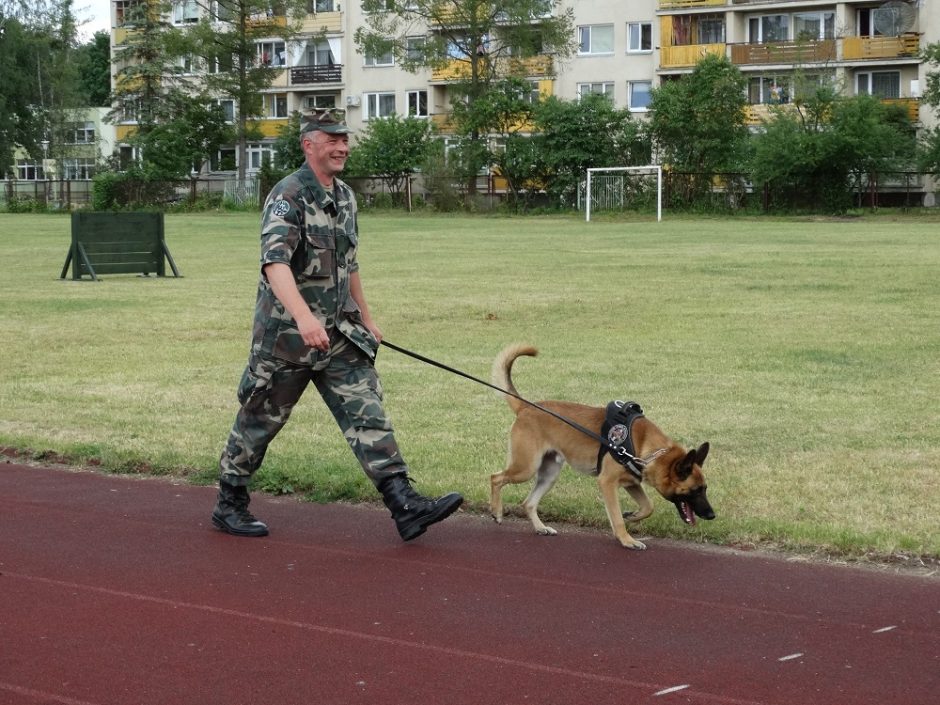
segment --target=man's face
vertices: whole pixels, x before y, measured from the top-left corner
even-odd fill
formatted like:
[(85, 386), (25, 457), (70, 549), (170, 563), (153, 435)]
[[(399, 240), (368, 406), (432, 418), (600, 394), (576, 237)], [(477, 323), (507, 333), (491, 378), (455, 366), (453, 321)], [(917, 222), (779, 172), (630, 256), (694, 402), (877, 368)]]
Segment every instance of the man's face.
[(348, 134), (331, 134), (318, 130), (306, 134), (303, 141), (305, 154), (312, 169), (319, 174), (331, 178), (342, 171), (349, 156)]

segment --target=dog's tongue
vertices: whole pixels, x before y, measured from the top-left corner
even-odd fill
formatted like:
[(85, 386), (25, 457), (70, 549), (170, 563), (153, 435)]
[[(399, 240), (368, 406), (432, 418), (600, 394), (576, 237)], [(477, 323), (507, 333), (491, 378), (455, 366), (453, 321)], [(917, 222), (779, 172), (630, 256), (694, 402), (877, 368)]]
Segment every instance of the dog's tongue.
[(687, 524), (693, 526), (696, 524), (696, 520), (694, 512), (692, 510), (691, 505), (687, 502), (681, 502), (680, 504), (683, 516)]

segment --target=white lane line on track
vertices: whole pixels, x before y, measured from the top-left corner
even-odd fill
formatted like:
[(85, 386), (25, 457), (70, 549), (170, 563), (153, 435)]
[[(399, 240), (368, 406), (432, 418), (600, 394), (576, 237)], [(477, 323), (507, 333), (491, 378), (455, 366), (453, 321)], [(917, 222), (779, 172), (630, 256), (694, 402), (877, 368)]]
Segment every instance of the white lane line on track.
[(680, 691), (689, 688), (690, 686), (689, 684), (685, 684), (665, 689), (654, 693), (654, 696), (660, 696)]
[(874, 630), (874, 631), (871, 633), (876, 634), (887, 632), (895, 629), (898, 627), (895, 625), (891, 625), (893, 626), (889, 626)]
[(801, 657), (805, 654), (800, 652), (778, 658), (778, 661), (783, 662), (793, 660)]
[(8, 683), (0, 682), (0, 691), (5, 691), (37, 700), (58, 703), (61, 705), (100, 705), (98, 704), (89, 702), (55, 694), (23, 687)]

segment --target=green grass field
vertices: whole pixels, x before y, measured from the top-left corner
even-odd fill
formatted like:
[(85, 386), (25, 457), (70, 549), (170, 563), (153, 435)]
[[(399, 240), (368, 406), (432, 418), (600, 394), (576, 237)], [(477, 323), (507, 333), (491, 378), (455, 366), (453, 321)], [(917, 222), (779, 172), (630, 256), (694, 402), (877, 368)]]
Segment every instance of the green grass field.
[[(377, 215), (361, 215), (363, 279), (371, 307), (388, 340), (486, 379), (495, 354), (508, 343), (527, 342), (540, 348), (539, 358), (519, 360), (514, 378), (521, 393), (534, 400), (556, 397), (601, 405), (614, 398), (636, 399), (665, 431), (686, 445), (709, 440), (713, 448), (705, 468), (717, 520), (686, 529), (668, 504), (656, 497), (657, 511), (636, 533), (736, 545), (757, 545), (858, 557), (940, 557), (936, 508), (940, 502), (940, 224), (935, 217), (838, 219), (700, 219), (590, 223), (569, 217), (509, 218)], [(235, 388), (247, 355), (258, 265), (257, 214), (168, 215), (167, 241), (184, 279), (110, 275), (98, 283), (57, 279), (69, 246), (68, 217), (1, 214), (0, 219), (0, 444), (37, 453), (50, 451), (112, 470), (182, 474), (197, 482), (214, 482), (216, 462), (236, 409)], [(466, 494), (470, 509), (484, 511), (490, 473), (502, 468), (511, 413), (495, 392), (385, 349), (377, 359), (390, 411), (419, 489), (427, 493), (456, 489)], [(269, 491), (294, 491), (318, 500), (377, 498), (313, 389), (271, 449), (257, 482)], [(607, 528), (595, 481), (567, 472), (541, 505), (545, 520)], [(506, 489), (507, 505), (520, 502), (529, 488)]]

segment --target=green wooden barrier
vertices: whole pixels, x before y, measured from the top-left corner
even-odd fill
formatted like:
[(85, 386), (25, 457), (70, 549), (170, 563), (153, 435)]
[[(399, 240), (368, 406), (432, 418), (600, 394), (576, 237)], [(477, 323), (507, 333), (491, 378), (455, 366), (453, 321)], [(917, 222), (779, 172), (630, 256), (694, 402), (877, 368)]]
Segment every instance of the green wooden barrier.
[(71, 214), (71, 246), (60, 276), (64, 279), (71, 264), (72, 279), (77, 280), (86, 275), (97, 281), (99, 274), (126, 273), (154, 274), (166, 277), (166, 265), (168, 261), (175, 277), (181, 276), (166, 245), (164, 235), (164, 218), (162, 213), (132, 213), (86, 212), (79, 211)]

